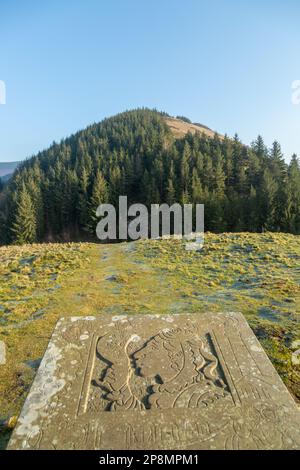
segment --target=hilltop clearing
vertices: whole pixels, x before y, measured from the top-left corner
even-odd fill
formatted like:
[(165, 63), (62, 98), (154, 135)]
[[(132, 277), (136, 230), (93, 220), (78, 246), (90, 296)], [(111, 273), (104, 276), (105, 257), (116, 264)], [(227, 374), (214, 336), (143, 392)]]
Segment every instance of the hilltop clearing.
[(6, 440), (24, 401), (57, 320), (61, 317), (72, 316), (166, 313), (188, 313), (199, 315), (206, 311), (238, 311), (244, 314), (283, 380), (296, 399), (300, 400), (300, 367), (292, 362), (292, 355), (300, 338), (299, 316), (300, 300), (300, 250), (299, 237), (285, 234), (246, 234), (207, 234), (204, 248), (200, 253), (186, 251), (183, 242), (172, 240), (151, 240), (110, 245), (88, 244), (55, 244), (0, 248), (0, 339), (5, 345), (7, 363), (0, 366), (0, 424), (2, 421), (2, 447)]

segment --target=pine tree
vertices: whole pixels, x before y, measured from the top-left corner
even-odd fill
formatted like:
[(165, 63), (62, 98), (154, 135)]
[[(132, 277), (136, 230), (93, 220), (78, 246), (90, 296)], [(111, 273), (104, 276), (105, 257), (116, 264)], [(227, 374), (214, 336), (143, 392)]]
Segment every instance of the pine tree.
[(192, 201), (196, 204), (204, 203), (203, 202), (202, 198), (203, 196), (203, 191), (200, 179), (197, 172), (196, 168), (194, 168), (192, 174)]
[(219, 155), (214, 169), (213, 176), (213, 190), (217, 197), (221, 199), (224, 197), (225, 183), (226, 176), (223, 170), (223, 160), (222, 155)]
[(275, 141), (272, 146), (270, 153), (270, 157), (269, 159), (270, 163), (270, 167), (274, 177), (278, 180), (282, 179), (286, 174), (287, 168), (285, 163), (284, 160), (280, 144), (276, 141)]
[(191, 151), (190, 146), (187, 141), (184, 146), (181, 164), (181, 182), (182, 192), (184, 193), (188, 193), (189, 181), (190, 173), (189, 164), (191, 155)]
[(171, 206), (175, 201), (175, 191), (172, 179), (170, 178), (169, 177), (167, 184), (167, 188), (166, 203)]
[(35, 178), (31, 178), (28, 183), (27, 188), (28, 186), (28, 191), (31, 198), (35, 213), (36, 227), (36, 236), (39, 241), (43, 240), (44, 232), (44, 227), (45, 223), (44, 218), (44, 206), (42, 193), (41, 188), (41, 183), (37, 175), (35, 175)]
[(118, 198), (122, 195), (122, 176), (121, 171), (119, 167), (113, 167), (111, 171), (110, 178), (110, 203), (114, 205), (115, 206), (117, 206), (118, 202)]
[(272, 231), (275, 230), (276, 211), (276, 207), (275, 203), (278, 186), (275, 179), (269, 169), (266, 169), (263, 174), (263, 178), (262, 183), (260, 194), (260, 203), (261, 209), (260, 218), (261, 228)]
[(89, 214), (88, 213), (88, 194), (89, 180), (87, 171), (85, 167), (83, 167), (80, 173), (78, 183), (78, 206), (77, 208), (78, 212), (78, 216), (77, 216), (80, 228), (84, 229), (87, 227)]
[(256, 189), (252, 186), (251, 185), (249, 197), (246, 202), (245, 208), (246, 228), (249, 231), (255, 232), (259, 230), (258, 223), (257, 198), (257, 193)]
[(225, 231), (226, 227), (224, 216), (224, 200), (220, 200), (220, 198), (216, 193), (211, 194), (207, 203), (205, 207), (206, 209), (206, 215), (208, 220), (208, 224), (207, 229), (216, 232), (221, 232)]
[(251, 148), (254, 153), (255, 153), (261, 164), (264, 164), (268, 156), (268, 151), (263, 139), (262, 136), (259, 135), (255, 141), (251, 144)]
[(188, 191), (187, 190), (184, 190), (183, 192), (182, 190), (181, 199), (180, 201), (182, 205), (183, 206), (186, 204), (190, 204), (191, 200), (190, 202), (190, 196)]
[(62, 191), (63, 196), (61, 208), (62, 226), (62, 233), (64, 240), (69, 241), (72, 236), (72, 232), (77, 231), (77, 222), (76, 218), (77, 212), (76, 208), (78, 205), (78, 180), (76, 172), (74, 170), (68, 169), (64, 175), (64, 179)]
[(275, 140), (270, 151), (269, 163), (269, 167), (273, 177), (277, 184), (277, 190), (274, 201), (275, 209), (274, 226), (276, 230), (280, 230), (284, 222), (287, 202), (286, 197), (287, 168), (287, 166), (284, 161), (282, 152), (280, 144)]
[(7, 221), (4, 214), (1, 211), (0, 213), (0, 247), (1, 245), (5, 245), (10, 242), (9, 241), (8, 234), (6, 229), (7, 225)]
[(285, 224), (285, 229), (293, 233), (300, 234), (300, 168), (299, 161), (295, 153), (292, 157), (288, 170), (288, 175), (287, 184), (285, 185), (286, 197)]
[(170, 168), (167, 182), (166, 199), (166, 203), (169, 205), (171, 205), (176, 202), (175, 180), (174, 164), (171, 161)]
[(108, 189), (107, 184), (101, 172), (99, 170), (96, 174), (92, 189), (91, 197), (88, 203), (88, 216), (89, 214), (87, 228), (93, 235), (95, 233), (96, 227), (99, 220), (96, 215), (97, 208), (102, 204), (108, 203), (109, 197)]
[(20, 192), (17, 196), (15, 211), (14, 216), (14, 222), (11, 229), (12, 233), (12, 240), (14, 244), (21, 245), (27, 243), (34, 243), (36, 240), (36, 224), (35, 209), (33, 203), (29, 194), (24, 184)]

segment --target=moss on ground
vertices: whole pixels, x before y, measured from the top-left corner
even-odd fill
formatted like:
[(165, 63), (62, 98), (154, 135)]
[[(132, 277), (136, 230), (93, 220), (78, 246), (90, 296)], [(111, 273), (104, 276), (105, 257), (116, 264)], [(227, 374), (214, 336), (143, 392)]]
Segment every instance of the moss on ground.
[(186, 251), (184, 242), (176, 240), (151, 240), (111, 245), (83, 244), (55, 244), (0, 248), (0, 340), (6, 344), (7, 364), (0, 366), (0, 447), (4, 447), (27, 394), (56, 322), (62, 316), (100, 315), (104, 313), (120, 314), (174, 313), (187, 313), (200, 314), (205, 311), (239, 311), (244, 314), (280, 375), (296, 399), (300, 400), (300, 368), (291, 363), (292, 341), (300, 338), (299, 314), (300, 300), (300, 237), (286, 234), (228, 234), (206, 234), (204, 249), (199, 253)]

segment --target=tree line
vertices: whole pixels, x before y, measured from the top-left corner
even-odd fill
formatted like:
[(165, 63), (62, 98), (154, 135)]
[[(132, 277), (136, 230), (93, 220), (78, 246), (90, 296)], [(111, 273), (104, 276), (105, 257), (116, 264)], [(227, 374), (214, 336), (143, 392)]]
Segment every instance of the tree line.
[(13, 243), (18, 244), (48, 241), (86, 240), (94, 237), (97, 223), (96, 210), (100, 203), (111, 203), (117, 207), (119, 195), (127, 195), (129, 204), (139, 202), (149, 206), (155, 203), (205, 203), (205, 230), (214, 232), (239, 231), (260, 232), (266, 230), (300, 233), (300, 168), (297, 156), (293, 155), (289, 164), (285, 162), (279, 142), (274, 142), (271, 148), (267, 148), (260, 136), (249, 146), (243, 145), (237, 135), (232, 139), (216, 135), (212, 138), (200, 133), (189, 133), (181, 138), (175, 138), (164, 120), (165, 113), (143, 109), (123, 113), (90, 126), (22, 163), (8, 183), (0, 188), (0, 243), (5, 244)]

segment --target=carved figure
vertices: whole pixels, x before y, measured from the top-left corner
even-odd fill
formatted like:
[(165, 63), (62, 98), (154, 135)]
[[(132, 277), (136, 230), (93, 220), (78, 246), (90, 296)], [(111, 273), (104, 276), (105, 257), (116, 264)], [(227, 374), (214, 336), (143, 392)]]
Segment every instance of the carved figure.
[(102, 391), (104, 399), (108, 402), (106, 410), (113, 411), (120, 409), (144, 409), (159, 408), (164, 409), (177, 407), (182, 408), (191, 408), (206, 407), (218, 400), (224, 398), (228, 395), (227, 387), (218, 366), (218, 360), (209, 346), (209, 339), (199, 337), (195, 331), (188, 328), (164, 329), (143, 343), (137, 337), (124, 338), (120, 329), (99, 339), (97, 346), (97, 356), (106, 365), (97, 383)]

